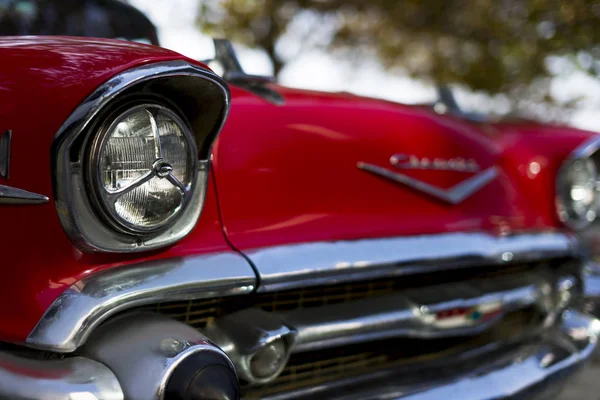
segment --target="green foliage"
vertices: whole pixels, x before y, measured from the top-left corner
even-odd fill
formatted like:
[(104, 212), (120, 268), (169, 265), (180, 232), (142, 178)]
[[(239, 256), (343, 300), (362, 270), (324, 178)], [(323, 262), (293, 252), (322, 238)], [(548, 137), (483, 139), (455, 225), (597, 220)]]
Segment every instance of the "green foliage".
[(375, 55), (387, 68), (400, 70), (417, 78), (440, 84), (457, 84), (490, 94), (503, 93), (511, 97), (534, 96), (540, 101), (548, 100), (547, 79), (550, 75), (547, 66), (548, 55), (572, 56), (578, 67), (595, 76), (600, 75), (600, 46), (600, 2), (589, 0), (212, 0), (203, 0), (198, 24), (207, 32), (224, 36), (248, 45), (263, 48), (274, 62), (277, 73), (287, 61), (279, 54), (277, 44), (297, 15), (308, 12), (315, 15), (307, 32), (316, 32), (325, 19), (332, 32), (325, 44), (334, 54), (355, 55)]

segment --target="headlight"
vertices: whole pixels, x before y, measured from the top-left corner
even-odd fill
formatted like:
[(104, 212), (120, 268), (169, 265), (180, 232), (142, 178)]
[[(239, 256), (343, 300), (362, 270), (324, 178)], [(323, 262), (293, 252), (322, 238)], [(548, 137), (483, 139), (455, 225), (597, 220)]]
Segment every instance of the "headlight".
[(116, 227), (124, 230), (138, 232), (151, 232), (164, 227), (172, 221), (185, 206), (191, 190), (196, 170), (196, 151), (191, 133), (185, 122), (174, 112), (163, 106), (155, 104), (141, 104), (116, 113), (106, 121), (92, 144), (90, 167), (90, 175), (91, 185), (99, 202), (98, 206)]
[(144, 252), (174, 244), (191, 232), (199, 221), (208, 187), (211, 148), (228, 115), (231, 96), (225, 82), (211, 71), (181, 60), (146, 64), (123, 71), (96, 88), (71, 114), (58, 131), (52, 144), (51, 163), (56, 210), (62, 226), (76, 247), (83, 252)]
[(596, 164), (592, 158), (580, 158), (567, 161), (560, 170), (557, 185), (557, 203), (560, 220), (575, 229), (583, 229), (596, 219), (599, 205), (599, 194), (597, 188), (598, 175)]

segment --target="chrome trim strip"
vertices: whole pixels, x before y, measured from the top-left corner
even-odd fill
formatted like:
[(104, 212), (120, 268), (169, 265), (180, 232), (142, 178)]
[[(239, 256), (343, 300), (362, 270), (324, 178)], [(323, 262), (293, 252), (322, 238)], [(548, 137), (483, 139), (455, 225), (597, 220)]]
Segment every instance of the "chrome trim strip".
[[(553, 310), (549, 305), (553, 300), (552, 280), (549, 274), (546, 280), (541, 276), (530, 274), (525, 276), (439, 285), (417, 289), (411, 289), (398, 293), (344, 303), (296, 310), (278, 315), (286, 325), (298, 332), (292, 352), (296, 353), (395, 337), (427, 339), (473, 335), (483, 332), (500, 321), (506, 314), (537, 305), (540, 312), (546, 315)], [(453, 311), (466, 312), (463, 314), (451, 316)]]
[(532, 340), (526, 341), (515, 347), (515, 343), (500, 343), (472, 352), (433, 363), (422, 363), (416, 366), (400, 368), (331, 382), (300, 390), (264, 397), (265, 400), (282, 400), (323, 398), (345, 400), (371, 399), (376, 400), (392, 400), (397, 399), (412, 400), (465, 399), (489, 400), (515, 398), (540, 399), (556, 398), (551, 393), (557, 390), (571, 374), (588, 361), (597, 348), (598, 338), (600, 331), (600, 321), (585, 314), (568, 310), (560, 322), (559, 328)]
[(581, 144), (573, 151), (571, 153), (567, 158), (571, 160), (581, 158), (587, 158), (591, 156), (600, 149), (600, 135), (595, 134)]
[(217, 254), (148, 262), (128, 267), (113, 269), (95, 274), (75, 283), (55, 300), (29, 335), (25, 344), (31, 347), (59, 352), (72, 352), (85, 343), (92, 330), (108, 317), (126, 309), (156, 302), (182, 300), (245, 294), (253, 291), (256, 286), (256, 275), (246, 259), (237, 253), (228, 252)]
[(17, 205), (40, 204), (44, 204), (49, 202), (49, 198), (45, 196), (20, 189), (4, 185), (0, 185), (0, 205), (7, 204)]
[(499, 171), (497, 167), (491, 167), (447, 189), (440, 188), (398, 172), (395, 172), (379, 166), (363, 162), (357, 162), (358, 168), (373, 174), (404, 185), (438, 199), (454, 205), (460, 203), (478, 191), (492, 181), (499, 175)]
[(245, 252), (258, 271), (260, 283), (258, 291), (265, 292), (289, 289), (301, 287), (388, 276), (396, 276), (474, 266), (498, 265), (513, 262), (525, 262), (574, 255), (578, 250), (576, 241), (569, 235), (558, 232), (546, 232), (499, 237), (484, 233), (455, 233), (376, 239), (298, 244), (255, 249)]
[(96, 361), (81, 357), (75, 357), (58, 360), (29, 359), (2, 352), (0, 352), (0, 399), (27, 400), (33, 399), (44, 400), (62, 400), (85, 399), (112, 400), (123, 400), (124, 396), (117, 378), (108, 367)]

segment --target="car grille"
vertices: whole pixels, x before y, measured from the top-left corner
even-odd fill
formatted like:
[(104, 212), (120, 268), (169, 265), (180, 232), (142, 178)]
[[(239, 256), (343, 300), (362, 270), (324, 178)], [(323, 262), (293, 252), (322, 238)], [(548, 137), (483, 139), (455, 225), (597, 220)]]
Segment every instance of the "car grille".
[(292, 355), (285, 369), (275, 380), (266, 385), (254, 387), (246, 386), (242, 388), (244, 398), (259, 398), (284, 392), (301, 389), (348, 377), (366, 374), (389, 368), (429, 361), (448, 356), (521, 334), (540, 322), (540, 316), (533, 310), (525, 310), (506, 316), (502, 322), (489, 331), (475, 337), (460, 337), (449, 339), (425, 340), (411, 340), (397, 339), (381, 341), (297, 354)]
[[(431, 339), (395, 338), (321, 349), (317, 351), (310, 350), (292, 354), (283, 372), (275, 380), (260, 386), (243, 385), (243, 398), (258, 398), (306, 388), (342, 378), (361, 375), (397, 366), (437, 359), (495, 342), (515, 337), (521, 333), (532, 332), (542, 325), (543, 315), (538, 308), (530, 307), (506, 314), (501, 321), (479, 334)], [(442, 284), (462, 283), (474, 280), (485, 280), (493, 283), (497, 280), (528, 274), (536, 276), (550, 273), (556, 276), (558, 269), (563, 269), (567, 259), (548, 262), (458, 269), (441, 273), (415, 275), (369, 281), (329, 285), (270, 293), (256, 293), (244, 296), (159, 303), (142, 308), (166, 315), (202, 331), (216, 319), (238, 311), (250, 308), (259, 308), (266, 312), (283, 314), (303, 309), (334, 305), (369, 299)]]
[(364, 282), (354, 282), (343, 284), (321, 286), (271, 293), (261, 293), (245, 296), (241, 299), (235, 297), (218, 299), (196, 299), (192, 300), (160, 303), (144, 307), (145, 310), (161, 313), (198, 329), (202, 329), (214, 319), (245, 308), (257, 307), (269, 312), (282, 312), (305, 308), (316, 307), (342, 303), (394, 293), (411, 288), (416, 288), (451, 282), (462, 282), (484, 278), (491, 279), (527, 272), (549, 267), (548, 265), (531, 263), (508, 266), (503, 268), (497, 267), (459, 270), (451, 271), (440, 274), (427, 274), (410, 276), (393, 279), (388, 278)]

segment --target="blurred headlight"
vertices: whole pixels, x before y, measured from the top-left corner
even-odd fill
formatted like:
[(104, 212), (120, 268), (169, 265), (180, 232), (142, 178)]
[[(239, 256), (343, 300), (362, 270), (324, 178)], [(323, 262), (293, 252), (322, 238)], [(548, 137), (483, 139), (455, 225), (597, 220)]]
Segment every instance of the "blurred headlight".
[(558, 177), (557, 188), (558, 210), (561, 221), (575, 229), (583, 229), (593, 222), (597, 218), (599, 193), (597, 189), (598, 174), (596, 165), (593, 159), (589, 158), (568, 160), (562, 167)]
[(136, 232), (151, 232), (165, 227), (178, 215), (185, 205), (191, 191), (196, 169), (196, 154), (191, 132), (184, 121), (172, 110), (157, 104), (142, 104), (128, 109), (109, 119), (97, 136), (92, 146), (90, 179), (101, 209), (118, 228)]

